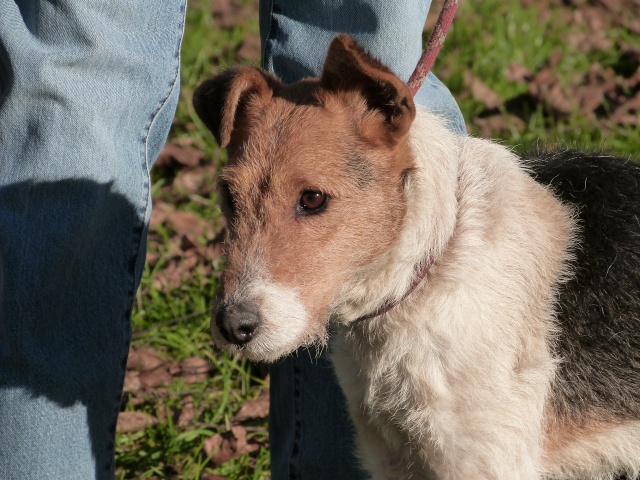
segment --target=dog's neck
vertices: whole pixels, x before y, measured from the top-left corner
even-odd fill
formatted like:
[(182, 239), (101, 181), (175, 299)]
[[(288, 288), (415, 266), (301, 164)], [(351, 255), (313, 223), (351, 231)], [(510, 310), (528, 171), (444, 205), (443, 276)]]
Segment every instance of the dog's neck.
[(356, 323), (376, 317), (388, 312), (400, 304), (411, 294), (427, 275), (433, 264), (433, 257), (430, 256), (422, 262), (415, 270), (415, 276), (409, 288), (401, 298), (397, 299), (388, 299), (374, 311), (358, 318), (353, 322)]
[(386, 253), (356, 274), (344, 287), (334, 302), (332, 318), (339, 323), (345, 324), (381, 315), (399, 304), (422, 283), (428, 271), (444, 250), (453, 232), (456, 220), (457, 204), (456, 198), (460, 137), (450, 131), (438, 117), (418, 108), (418, 114), (410, 132), (410, 142), (415, 161), (415, 167), (407, 180), (405, 191), (407, 207), (402, 229), (395, 245)]

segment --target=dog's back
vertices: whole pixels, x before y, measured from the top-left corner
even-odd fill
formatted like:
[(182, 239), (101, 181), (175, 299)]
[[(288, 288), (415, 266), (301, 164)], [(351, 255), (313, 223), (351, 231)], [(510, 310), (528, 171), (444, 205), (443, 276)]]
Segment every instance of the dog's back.
[[(558, 332), (554, 345), (555, 355), (560, 361), (552, 388), (551, 407), (555, 421), (562, 423), (564, 432), (571, 431), (567, 426), (593, 429), (592, 442), (584, 442), (576, 452), (574, 447), (551, 449), (552, 455), (579, 457), (588, 450), (600, 450), (603, 457), (623, 453), (610, 451), (599, 441), (601, 425), (624, 424), (640, 418), (640, 253), (638, 247), (640, 240), (640, 164), (620, 158), (565, 151), (537, 155), (533, 158), (525, 158), (524, 162), (539, 183), (550, 186), (561, 201), (575, 205), (580, 229), (572, 277), (561, 287), (558, 297)], [(623, 427), (619, 435), (625, 436)]]

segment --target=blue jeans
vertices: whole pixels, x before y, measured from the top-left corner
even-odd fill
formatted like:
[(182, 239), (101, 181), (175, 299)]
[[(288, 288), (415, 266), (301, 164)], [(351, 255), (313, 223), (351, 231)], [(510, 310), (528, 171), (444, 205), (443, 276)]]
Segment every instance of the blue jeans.
[[(272, 0), (261, 2), (260, 22), (263, 50), (263, 65), (288, 82), (307, 76), (316, 76), (321, 72), (328, 45), (337, 32), (345, 32), (350, 34), (371, 53), (394, 71), (401, 78), (407, 82), (422, 52), (421, 35), (430, 3), (423, 0), (412, 0), (400, 2), (380, 0), (331, 0), (303, 2)], [(302, 350), (273, 365), (271, 372), (270, 442), (273, 480), (295, 479), (312, 480), (355, 480), (368, 478), (359, 468), (353, 454), (354, 450), (351, 426), (343, 397), (326, 354), (315, 361), (315, 351)], [(416, 102), (443, 117), (452, 130), (462, 134), (466, 133), (464, 121), (455, 101), (447, 88), (431, 73), (416, 96)]]
[(169, 2), (153, 0), (113, 0), (105, 2), (26, 0), (0, 0), (0, 477), (4, 480), (114, 478), (114, 437), (130, 337), (130, 312), (145, 256), (146, 227), (150, 212), (149, 168), (165, 142), (178, 101), (179, 53), (185, 7), (185, 0)]
[[(166, 139), (178, 98), (179, 47), (184, 23), (184, 1), (116, 0), (100, 3), (71, 0), (0, 0), (0, 480), (113, 478), (114, 434), (130, 337), (130, 312), (145, 256), (145, 237), (150, 212), (149, 169)], [(420, 34), (426, 11), (421, 1), (401, 2), (362, 0), (292, 0), (261, 3), (265, 65), (289, 81), (319, 71), (329, 41), (337, 31), (350, 32), (406, 79), (419, 55)], [(325, 359), (313, 366), (304, 353), (273, 366), (272, 439), (274, 478), (358, 478), (345, 429), (347, 420), (341, 395)], [(450, 120), (453, 129), (464, 129), (455, 103), (441, 84), (432, 76), (417, 99)]]

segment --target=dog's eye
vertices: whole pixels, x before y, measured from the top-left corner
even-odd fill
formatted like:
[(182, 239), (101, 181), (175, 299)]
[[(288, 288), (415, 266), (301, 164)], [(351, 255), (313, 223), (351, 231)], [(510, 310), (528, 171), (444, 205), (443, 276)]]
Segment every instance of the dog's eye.
[(303, 212), (310, 214), (319, 213), (326, 207), (328, 197), (324, 193), (317, 191), (310, 190), (302, 192), (300, 197), (299, 204)]

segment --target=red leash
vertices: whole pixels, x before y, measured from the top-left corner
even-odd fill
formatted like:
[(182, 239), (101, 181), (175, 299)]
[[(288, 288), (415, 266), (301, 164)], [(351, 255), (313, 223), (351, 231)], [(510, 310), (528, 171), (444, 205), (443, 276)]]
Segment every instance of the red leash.
[(445, 0), (437, 21), (423, 53), (416, 67), (407, 84), (413, 96), (416, 94), (432, 67), (438, 54), (444, 43), (447, 34), (452, 23), (459, 4), (459, 0)]

